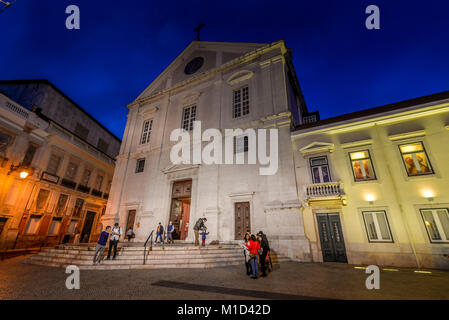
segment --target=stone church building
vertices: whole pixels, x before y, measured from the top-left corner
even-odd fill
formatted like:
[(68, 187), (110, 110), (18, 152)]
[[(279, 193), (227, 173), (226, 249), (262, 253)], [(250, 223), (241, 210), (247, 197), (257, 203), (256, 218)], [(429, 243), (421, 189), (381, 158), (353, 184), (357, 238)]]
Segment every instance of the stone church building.
[[(309, 243), (304, 234), (302, 211), (296, 184), (294, 158), (291, 142), (291, 129), (318, 115), (308, 113), (292, 62), (291, 54), (283, 40), (268, 44), (194, 41), (128, 106), (129, 112), (121, 149), (118, 157), (106, 213), (102, 220), (104, 226), (118, 221), (124, 230), (133, 229), (136, 235), (135, 241), (145, 241), (160, 221), (164, 225), (173, 220), (176, 230), (175, 239), (192, 242), (194, 237), (193, 226), (199, 217), (207, 217), (208, 241), (230, 242), (242, 239), (247, 229), (254, 233), (263, 230), (269, 237), (271, 246), (279, 253), (301, 261), (310, 261), (310, 250)], [(174, 165), (170, 159), (171, 148), (178, 143), (169, 139), (174, 130), (182, 128), (191, 133), (194, 121), (201, 121), (202, 131), (214, 127), (224, 133), (224, 129), (279, 129), (278, 171), (273, 175), (262, 175), (258, 172), (261, 165), (247, 164), (182, 164)], [(234, 154), (244, 153), (247, 158), (248, 139), (243, 135), (235, 137)]]

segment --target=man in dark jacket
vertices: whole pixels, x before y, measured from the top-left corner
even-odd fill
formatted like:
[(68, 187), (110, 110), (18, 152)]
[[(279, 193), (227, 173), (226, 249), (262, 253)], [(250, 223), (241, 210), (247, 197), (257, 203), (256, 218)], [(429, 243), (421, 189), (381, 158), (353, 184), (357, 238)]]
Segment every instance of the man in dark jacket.
[(156, 245), (159, 237), (160, 239), (160, 241), (163, 245), (164, 241), (163, 237), (164, 235), (164, 228), (160, 222), (159, 223), (157, 228), (156, 239), (155, 243)]
[(260, 256), (260, 261), (262, 272), (262, 277), (266, 277), (267, 274), (266, 273), (267, 262), (266, 261), (267, 255), (270, 249), (268, 240), (265, 234), (261, 231), (259, 231), (258, 236), (262, 252)]
[(208, 221), (207, 220), (206, 218), (200, 218), (196, 223), (193, 229), (194, 229), (195, 237), (195, 246), (199, 246), (199, 231), (201, 230), (205, 230), (206, 228), (204, 223)]

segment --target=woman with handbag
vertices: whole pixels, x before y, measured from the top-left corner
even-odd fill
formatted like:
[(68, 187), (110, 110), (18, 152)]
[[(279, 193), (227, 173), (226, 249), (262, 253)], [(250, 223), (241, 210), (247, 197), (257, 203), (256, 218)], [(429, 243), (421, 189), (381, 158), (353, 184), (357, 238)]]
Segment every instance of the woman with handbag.
[(256, 238), (255, 235), (251, 235), (250, 242), (249, 246), (246, 243), (246, 247), (249, 249), (250, 265), (251, 263), (252, 273), (252, 277), (250, 278), (257, 279), (258, 277), (258, 266), (257, 259), (258, 253), (261, 248), (259, 243)]

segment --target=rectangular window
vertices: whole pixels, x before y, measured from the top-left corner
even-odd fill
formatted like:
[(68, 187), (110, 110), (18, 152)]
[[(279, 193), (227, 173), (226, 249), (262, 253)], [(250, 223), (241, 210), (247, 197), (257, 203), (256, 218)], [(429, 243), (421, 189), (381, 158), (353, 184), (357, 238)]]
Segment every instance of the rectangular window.
[(89, 134), (89, 129), (82, 125), (83, 124), (77, 123), (76, 127), (75, 128), (75, 134), (79, 137), (84, 140), (87, 140), (87, 138)]
[(54, 154), (52, 154), (48, 163), (47, 168), (47, 172), (53, 175), (57, 175), (57, 172), (59, 168), (62, 161), (62, 157), (58, 155)]
[(72, 159), (69, 163), (66, 171), (65, 178), (71, 181), (75, 181), (78, 168), (78, 164), (74, 161)]
[(249, 91), (248, 86), (233, 91), (233, 118), (238, 118), (249, 114)]
[(442, 208), (440, 209), (421, 209), (421, 214), (431, 243), (449, 243), (449, 212), (447, 208)]
[(68, 201), (68, 195), (64, 194), (60, 194), (56, 208), (56, 215), (61, 216), (63, 215)]
[(92, 170), (88, 168), (85, 168), (80, 184), (84, 186), (88, 186), (89, 182), (92, 172)]
[(363, 151), (353, 152), (349, 153), (350, 158), (354, 177), (355, 181), (376, 180), (376, 177), (373, 166), (369, 151), (365, 150)]
[(370, 212), (362, 212), (369, 242), (393, 242), (392, 236), (385, 211), (374, 211)]
[(25, 234), (36, 234), (38, 230), (41, 217), (41, 216), (32, 215), (29, 220), (27, 226), (25, 230)]
[(84, 200), (79, 198), (78, 198), (75, 203), (75, 205), (73, 209), (73, 217), (80, 217), (81, 215), (82, 208), (84, 204)]
[(244, 152), (248, 152), (249, 146), (249, 137), (247, 136), (237, 136), (239, 137), (234, 137), (234, 152), (235, 154)]
[(31, 144), (29, 144), (22, 162), (22, 165), (29, 166), (30, 166), (32, 162), (34, 157), (37, 150), (37, 148), (35, 145)]
[(6, 224), (8, 220), (7, 218), (0, 218), (0, 235), (2, 234), (4, 227)]
[(196, 106), (192, 106), (183, 109), (182, 126), (183, 129), (187, 131), (189, 131), (193, 130), (193, 123), (196, 119)]
[(0, 131), (0, 155), (1, 155), (5, 156), (6, 152), (6, 150), (10, 144), (12, 140), (12, 136), (3, 132)]
[(41, 189), (40, 190), (37, 197), (36, 204), (36, 211), (38, 212), (43, 211), (47, 202), (50, 192), (49, 190)]
[(331, 182), (330, 170), (329, 169), (328, 160), (326, 156), (311, 158), (310, 163), (312, 178), (313, 183), (322, 183)]
[(48, 234), (51, 235), (56, 235), (60, 232), (59, 231), (61, 224), (61, 218), (53, 218), (52, 222), (50, 226)]
[(109, 144), (104, 140), (100, 138), (99, 139), (97, 144), (97, 148), (103, 152), (103, 153), (107, 153), (109, 146)]
[(94, 189), (95, 189), (99, 191), (101, 191), (102, 186), (104, 178), (102, 175), (98, 174), (97, 173)]
[(433, 174), (433, 171), (429, 161), (425, 150), (422, 142), (418, 142), (409, 144), (399, 145), (399, 147), (402, 157), (408, 176), (416, 176), (429, 174)]
[(134, 172), (139, 173), (144, 172), (145, 164), (145, 159), (138, 159), (136, 165), (136, 171)]
[(141, 145), (149, 143), (150, 140), (153, 123), (153, 120), (147, 120), (149, 121), (145, 121), (143, 125), (142, 134), (140, 142)]
[(68, 228), (68, 233), (73, 235), (74, 233), (75, 235), (76, 229), (78, 222), (77, 220), (71, 220), (70, 224)]

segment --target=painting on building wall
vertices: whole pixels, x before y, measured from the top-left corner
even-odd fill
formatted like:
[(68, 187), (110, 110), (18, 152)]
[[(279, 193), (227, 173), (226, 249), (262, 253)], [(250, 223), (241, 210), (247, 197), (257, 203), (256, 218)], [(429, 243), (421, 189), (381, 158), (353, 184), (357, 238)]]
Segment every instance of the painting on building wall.
[(350, 155), (351, 163), (355, 181), (375, 180), (376, 178), (370, 154), (368, 150), (363, 150), (365, 151), (351, 152)]
[(402, 156), (407, 173), (409, 176), (413, 176), (427, 174), (432, 174), (433, 171), (422, 143), (418, 142), (416, 143), (408, 144), (399, 146)]

